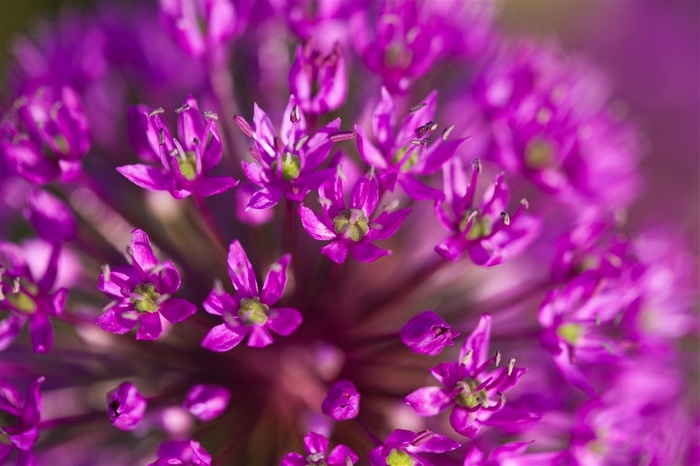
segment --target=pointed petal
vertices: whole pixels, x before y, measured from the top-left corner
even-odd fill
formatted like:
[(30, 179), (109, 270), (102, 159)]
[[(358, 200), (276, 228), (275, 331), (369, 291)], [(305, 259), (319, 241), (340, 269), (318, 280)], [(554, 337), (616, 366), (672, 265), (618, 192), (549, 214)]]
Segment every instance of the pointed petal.
[(287, 271), (291, 258), (291, 254), (285, 254), (281, 259), (272, 266), (267, 276), (263, 285), (260, 297), (261, 302), (270, 306), (277, 302), (281, 297), (284, 291), (287, 280)]
[(372, 241), (386, 239), (392, 236), (398, 229), (410, 213), (412, 210), (407, 208), (388, 213), (389, 212), (384, 212), (378, 217), (370, 223), (370, 232), (368, 235)]
[(221, 177), (201, 176), (198, 181), (196, 192), (203, 197), (207, 197), (219, 194), (238, 185), (238, 181), (230, 177)]
[(161, 317), (159, 313), (155, 312), (146, 316), (140, 320), (141, 323), (136, 335), (136, 340), (155, 340), (162, 334), (162, 328)]
[(385, 150), (390, 150), (394, 142), (394, 129), (396, 125), (395, 110), (395, 106), (392, 97), (385, 87), (381, 88), (382, 99), (375, 109), (372, 122), (374, 134), (381, 147)]
[(416, 200), (441, 200), (444, 196), (443, 190), (432, 188), (420, 182), (409, 174), (403, 174), (398, 176), (398, 183), (406, 193), (412, 198)]
[(459, 368), (458, 364), (451, 362), (445, 362), (433, 367), (430, 371), (433, 376), (447, 388), (452, 389), (460, 379)]
[(452, 159), (460, 145), (466, 140), (466, 138), (444, 141), (441, 139), (437, 142), (429, 147), (422, 155), (419, 161), (411, 168), (411, 172), (425, 175), (434, 173), (442, 167), (447, 162)]
[(306, 453), (312, 455), (321, 453), (325, 458), (325, 454), (329, 447), (329, 442), (327, 438), (317, 433), (313, 432), (309, 432), (308, 436), (305, 436), (303, 440), (304, 446)]
[(151, 246), (148, 235), (142, 230), (138, 229), (134, 229), (131, 233), (132, 235), (131, 248), (131, 252), (133, 259), (133, 264), (135, 268), (145, 275), (148, 275), (151, 270), (156, 267), (159, 263)]
[(263, 189), (257, 191), (252, 195), (248, 205), (249, 208), (260, 209), (267, 209), (272, 207), (278, 204), (281, 197), (281, 193), (278, 189), (274, 189), (271, 187)]
[(466, 339), (460, 353), (460, 362), (464, 357), (468, 351), (473, 350), (470, 360), (466, 365), (466, 367), (470, 373), (488, 359), (489, 346), (491, 330), (491, 314), (482, 314), (478, 324), (474, 331)]
[(436, 252), (446, 259), (452, 262), (457, 262), (463, 254), (466, 246), (460, 238), (456, 236), (450, 236), (441, 241), (435, 248)]
[(348, 248), (343, 241), (338, 240), (330, 243), (322, 248), (320, 252), (334, 262), (339, 263), (343, 263), (346, 259), (348, 252)]
[(322, 241), (335, 239), (337, 237), (336, 233), (329, 228), (317, 214), (310, 209), (301, 205), (300, 205), (298, 210), (302, 225), (306, 232), (313, 238), (317, 240), (322, 240)]
[(471, 413), (466, 409), (460, 406), (455, 406), (450, 415), (449, 422), (453, 429), (460, 434), (468, 437), (473, 440), (478, 434), (483, 424)]
[(236, 240), (230, 245), (228, 257), (228, 272), (236, 291), (245, 297), (249, 297), (258, 296), (258, 286), (253, 268), (240, 242)]
[(438, 387), (431, 386), (420, 388), (416, 390), (404, 398), (404, 402), (413, 408), (419, 416), (427, 417), (436, 415), (449, 407), (454, 401), (445, 390)]
[(167, 189), (169, 179), (162, 169), (159, 169), (151, 166), (138, 164), (117, 167), (116, 170), (130, 181), (140, 187), (147, 190), (154, 191), (158, 191), (169, 190)]
[(306, 132), (306, 121), (303, 112), (299, 108), (300, 121), (296, 123), (291, 123), (291, 113), (293, 108), (297, 103), (296, 98), (291, 94), (288, 103), (288, 104), (283, 114), (282, 122), (280, 130), (280, 137), (286, 146), (293, 146)]
[(369, 165), (379, 170), (386, 170), (388, 167), (387, 161), (382, 154), (369, 140), (360, 126), (356, 124), (354, 127), (357, 137), (357, 144), (360, 155), (365, 161)]
[(368, 217), (372, 214), (376, 207), (378, 202), (378, 185), (376, 177), (362, 176), (356, 183), (353, 189), (350, 204), (349, 203), (350, 208), (357, 208), (363, 210)]
[(296, 309), (288, 308), (276, 308), (270, 310), (271, 314), (266, 326), (274, 332), (284, 336), (290, 335), (302, 322), (302, 316)]
[(331, 218), (336, 217), (345, 207), (343, 199), (342, 180), (340, 176), (337, 174), (319, 186), (319, 201), (321, 204), (324, 211)]
[(11, 313), (9, 313), (4, 319), (0, 320), (0, 351), (2, 351), (11, 345), (21, 330), (27, 318), (20, 318)]
[(353, 243), (349, 245), (350, 253), (355, 260), (359, 262), (372, 262), (380, 258), (391, 254), (391, 252), (380, 248), (369, 242), (362, 242), (358, 243)]
[(110, 308), (101, 315), (95, 322), (99, 327), (106, 331), (117, 334), (124, 334), (130, 331), (139, 322), (139, 318), (127, 318), (123, 315), (135, 316), (135, 311), (129, 307), (124, 305), (118, 305)]
[(262, 348), (267, 346), (273, 343), (273, 339), (270, 333), (264, 326), (255, 325), (250, 328), (250, 337), (249, 335), (247, 346), (251, 347)]
[(218, 352), (223, 352), (228, 351), (238, 345), (249, 331), (249, 328), (242, 325), (236, 328), (237, 331), (233, 331), (224, 324), (221, 324), (212, 328), (205, 337), (201, 344), (202, 347), (211, 351)]
[(172, 323), (176, 323), (186, 319), (197, 312), (197, 306), (187, 300), (176, 298), (171, 298), (160, 304), (159, 311), (165, 319)]
[(423, 107), (416, 111), (407, 115), (401, 123), (396, 139), (396, 145), (401, 146), (405, 146), (416, 136), (415, 129), (432, 121), (435, 117), (436, 109), (437, 91), (433, 90), (421, 103), (425, 104)]
[(222, 315), (226, 312), (235, 313), (237, 312), (238, 305), (234, 298), (227, 293), (218, 291), (217, 289), (213, 289), (204, 301), (203, 303), (203, 307), (206, 312), (215, 315)]

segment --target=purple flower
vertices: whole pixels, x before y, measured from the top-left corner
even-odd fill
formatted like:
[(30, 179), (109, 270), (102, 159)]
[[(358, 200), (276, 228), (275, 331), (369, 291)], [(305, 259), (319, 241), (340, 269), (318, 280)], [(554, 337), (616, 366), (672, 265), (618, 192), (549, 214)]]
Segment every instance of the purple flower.
[(354, 465), (360, 458), (348, 447), (342, 444), (336, 446), (327, 454), (329, 447), (329, 442), (327, 438), (320, 434), (314, 432), (310, 432), (304, 438), (304, 448), (306, 453), (305, 457), (297, 453), (289, 453), (282, 458), (281, 466), (307, 466), (311, 465), (344, 466)]
[(40, 419), (41, 398), (40, 387), (45, 378), (41, 377), (32, 382), (23, 401), (16, 388), (4, 380), (0, 378), (0, 462), (4, 462), (15, 448), (19, 451), (15, 464), (22, 466), (34, 464), (31, 450), (38, 436), (38, 426)]
[(421, 104), (414, 106), (397, 129), (395, 103), (387, 90), (382, 87), (382, 99), (376, 108), (372, 120), (373, 132), (377, 142), (376, 146), (368, 139), (364, 131), (359, 125), (355, 125), (358, 149), (363, 159), (377, 171), (381, 188), (393, 191), (397, 182), (408, 195), (417, 200), (438, 199), (443, 197), (442, 191), (426, 186), (416, 178), (432, 174), (441, 168), (445, 162), (451, 159), (464, 139), (458, 139), (447, 142), (447, 137), (451, 131), (451, 127), (445, 129), (435, 143), (429, 145), (433, 132), (437, 130), (438, 124), (434, 122), (436, 107), (437, 91), (432, 91)]
[(208, 313), (221, 316), (225, 322), (210, 330), (200, 345), (205, 348), (217, 352), (228, 351), (238, 345), (249, 333), (248, 346), (260, 348), (270, 345), (273, 341), (269, 330), (284, 336), (290, 335), (301, 324), (302, 316), (295, 308), (270, 308), (282, 297), (287, 281), (287, 271), (292, 255), (286, 254), (271, 267), (260, 292), (253, 268), (240, 243), (236, 241), (230, 245), (228, 257), (228, 274), (237, 293), (233, 297), (215, 287), (203, 303), (204, 308)]
[(210, 466), (212, 459), (210, 454), (196, 441), (191, 440), (189, 441), (170, 441), (162, 443), (158, 450), (158, 459), (154, 462), (149, 464), (149, 466), (168, 466), (172, 465), (203, 466)]
[(277, 136), (269, 118), (256, 104), (254, 108), (254, 130), (241, 115), (234, 118), (235, 122), (246, 135), (254, 139), (255, 145), (250, 151), (256, 162), (242, 162), (243, 169), (249, 180), (261, 188), (252, 196), (248, 207), (259, 209), (265, 209), (276, 205), (282, 197), (300, 203), (309, 191), (317, 189), (319, 185), (333, 174), (335, 170), (331, 168), (318, 170), (328, 155), (335, 138), (346, 139), (351, 135), (336, 132), (340, 126), (340, 119), (334, 120), (312, 135), (308, 132), (305, 119), (294, 96), (291, 96), (283, 117), (280, 137)]
[(371, 219), (379, 200), (377, 179), (373, 176), (363, 176), (355, 183), (348, 209), (344, 206), (342, 180), (340, 173), (319, 187), (320, 202), (322, 206), (322, 216), (302, 205), (298, 206), (303, 227), (311, 237), (318, 240), (332, 241), (321, 249), (321, 253), (337, 263), (344, 263), (349, 252), (355, 260), (362, 262), (372, 262), (383, 256), (389, 255), (390, 251), (375, 246), (373, 242), (391, 237), (410, 213), (410, 209), (402, 209), (391, 212), (385, 209), (375, 218)]
[(172, 261), (159, 262), (152, 249), (148, 235), (143, 230), (135, 229), (132, 233), (132, 238), (130, 251), (133, 262), (131, 266), (106, 267), (99, 279), (98, 289), (114, 299), (106, 311), (96, 320), (96, 324), (106, 331), (118, 334), (125, 334), (140, 323), (136, 336), (136, 340), (155, 340), (162, 334), (162, 317), (174, 324), (181, 321), (196, 313), (197, 307), (187, 300), (170, 297), (181, 287), (179, 274)]
[(222, 142), (215, 122), (218, 117), (210, 112), (200, 113), (194, 98), (188, 97), (182, 107), (177, 109), (178, 119), (178, 133), (180, 140), (171, 137), (169, 132), (161, 120), (162, 109), (157, 109), (149, 113), (142, 106), (130, 111), (130, 140), (139, 154), (148, 161), (160, 161), (161, 167), (139, 164), (118, 167), (117, 171), (139, 187), (152, 191), (169, 191), (174, 198), (181, 199), (193, 194), (203, 197), (215, 195), (236, 186), (239, 182), (229, 177), (216, 177), (205, 175), (218, 164), (222, 155)]
[(88, 150), (90, 145), (87, 122), (77, 95), (70, 87), (53, 88), (49, 87), (39, 87), (33, 92), (28, 93), (16, 99), (10, 110), (3, 118), (0, 128), (0, 146), (8, 167), (32, 183), (45, 184), (56, 179), (66, 182), (76, 179), (80, 172), (80, 160)]
[(52, 292), (55, 285), (60, 248), (54, 244), (51, 249), (51, 253), (42, 278), (38, 279), (33, 276), (25, 259), (22, 249), (13, 244), (0, 242), (0, 315), (7, 313), (4, 319), (0, 321), (0, 350), (7, 348), (14, 340), (27, 321), (33, 349), (35, 353), (45, 353), (50, 350), (53, 340), (53, 330), (48, 316), (59, 316), (64, 308), (68, 292), (67, 288), (60, 288)]
[(352, 382), (348, 380), (341, 380), (334, 383), (330, 388), (322, 404), (322, 409), (323, 413), (331, 417), (337, 421), (340, 421), (357, 418), (359, 411), (360, 395)]
[(432, 466), (431, 462), (418, 455), (418, 453), (442, 453), (451, 451), (460, 448), (460, 444), (449, 438), (427, 430), (417, 433), (407, 430), (397, 429), (390, 434), (383, 445), (372, 450), (369, 455), (370, 466)]
[(455, 331), (437, 314), (433, 311), (427, 310), (418, 315), (411, 318), (401, 330), (399, 335), (403, 343), (413, 352), (419, 354), (438, 355), (445, 347), (454, 345), (453, 339), (459, 336), (459, 333)]
[(450, 423), (455, 431), (472, 439), (476, 437), (485, 421), (495, 412), (501, 409), (506, 401), (503, 392), (514, 386), (526, 370), (522, 368), (514, 368), (514, 360), (510, 361), (507, 368), (488, 372), (488, 367), (495, 362), (497, 367), (500, 362), (500, 353), (488, 359), (491, 328), (491, 315), (483, 314), (476, 328), (467, 338), (460, 352), (459, 363), (449, 362), (441, 364), (431, 369), (431, 373), (444, 387), (423, 387), (409, 394), (404, 400), (421, 416), (433, 416), (451, 407)]
[(159, 0), (161, 20), (180, 47), (189, 55), (196, 57), (215, 52), (229, 39), (237, 32), (241, 30), (243, 25), (231, 0)]
[(335, 45), (330, 53), (324, 54), (317, 50), (312, 48), (312, 42), (308, 41), (304, 46), (297, 46), (295, 60), (290, 70), (289, 79), (289, 85), (291, 92), (295, 97), (301, 109), (308, 114), (316, 115), (333, 111), (342, 106), (346, 99), (348, 86), (344, 57), (339, 45)]
[(229, 390), (221, 386), (199, 384), (192, 387), (188, 392), (183, 405), (189, 412), (202, 422), (208, 422), (220, 416), (226, 409), (230, 400), (231, 395)]
[(478, 177), (481, 169), (477, 161), (472, 170), (471, 180), (467, 182), (461, 162), (455, 158), (446, 170), (445, 183), (445, 202), (435, 204), (435, 213), (440, 224), (453, 234), (437, 245), (434, 250), (445, 258), (455, 263), (466, 250), (475, 264), (488, 267), (501, 264), (506, 258), (517, 254), (527, 247), (539, 233), (540, 223), (534, 218), (523, 213), (528, 203), (523, 200), (515, 214), (511, 216), (506, 211), (509, 201), (509, 189), (502, 176), (498, 176), (492, 186), (487, 190), (479, 204), (474, 203)]
[(40, 237), (51, 244), (58, 245), (63, 242), (71, 241), (74, 238), (76, 229), (75, 220), (71, 210), (60, 200), (47, 191), (39, 189), (34, 189), (27, 197), (27, 202), (28, 206), (25, 212), (25, 216)]
[(139, 392), (136, 386), (126, 380), (115, 389), (107, 393), (107, 400), (108, 414), (112, 425), (123, 431), (129, 431), (135, 429), (142, 419), (146, 410), (147, 405), (147, 401)]

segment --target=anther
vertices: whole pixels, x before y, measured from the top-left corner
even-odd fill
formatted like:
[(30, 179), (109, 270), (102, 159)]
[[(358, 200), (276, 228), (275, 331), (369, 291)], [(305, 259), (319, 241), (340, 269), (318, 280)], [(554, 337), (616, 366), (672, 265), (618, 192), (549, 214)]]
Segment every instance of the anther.
[(299, 151), (304, 144), (309, 138), (309, 136), (307, 135), (302, 136), (297, 142), (294, 147), (296, 151)]
[(160, 128), (158, 132), (158, 139), (159, 145), (164, 145), (165, 140), (164, 139), (164, 129), (162, 128)]
[(509, 214), (506, 212), (501, 212), (500, 214), (503, 219), (503, 221), (504, 225), (509, 226), (511, 221), (510, 218)]
[(152, 118), (153, 117), (157, 115), (163, 114), (165, 112), (164, 108), (160, 107), (158, 107), (149, 113), (148, 116)]
[(467, 365), (471, 361), (473, 354), (473, 348), (472, 348), (465, 354), (461, 361), (462, 366), (463, 365)]
[(418, 146), (423, 142), (419, 139), (414, 139), (410, 141), (410, 145), (411, 144), (415, 146)]
[(495, 365), (497, 368), (500, 364), (501, 360), (501, 355), (500, 351), (497, 350), (496, 352), (495, 359)]
[(240, 115), (237, 115), (232, 118), (241, 131), (248, 137), (253, 137), (254, 133), (253, 129), (244, 117)]
[(210, 120), (217, 121), (218, 119), (218, 114), (215, 113), (211, 111), (206, 111), (202, 113), (203, 118)]
[(425, 138), (423, 138), (420, 142), (422, 145), (427, 146), (431, 141), (431, 139), (427, 137)]
[(20, 281), (19, 277), (15, 277), (12, 284), (12, 292), (14, 293), (18, 293), (20, 290)]
[(291, 112), (290, 113), (290, 119), (291, 123), (299, 123), (301, 120), (301, 115), (299, 106), (295, 104), (292, 108)]
[(525, 209), (529, 209), (529, 201), (528, 203), (527, 199), (523, 198), (524, 199), (521, 199), (520, 203)]
[(417, 112), (426, 106), (428, 105), (425, 103), (421, 103), (419, 104), (414, 106), (410, 108), (409, 113), (412, 114), (416, 113)]
[(508, 366), (507, 373), (509, 377), (512, 374), (514, 367), (516, 361), (515, 358), (511, 358), (508, 363)]
[(480, 159), (476, 158), (473, 162), (474, 168), (477, 173), (480, 174), (482, 173), (482, 165)]
[(453, 124), (443, 130), (442, 135), (442, 139), (445, 140), (447, 139), (453, 130), (455, 125)]
[(103, 274), (105, 282), (109, 282), (111, 279), (111, 269), (109, 265), (110, 264), (104, 264), (102, 267)]
[(188, 104), (184, 104), (184, 105), (175, 109), (175, 113), (178, 114), (182, 113), (190, 109), (192, 107)]

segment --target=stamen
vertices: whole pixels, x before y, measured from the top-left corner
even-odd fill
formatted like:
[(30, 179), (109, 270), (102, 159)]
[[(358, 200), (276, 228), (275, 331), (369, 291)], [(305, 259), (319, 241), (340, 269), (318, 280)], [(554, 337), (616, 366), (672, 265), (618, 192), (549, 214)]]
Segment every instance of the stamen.
[(431, 141), (431, 139), (427, 137), (425, 138), (424, 138), (420, 141), (422, 145), (427, 146)]
[(109, 310), (109, 309), (119, 303), (115, 300), (112, 300), (103, 307), (102, 310), (103, 312)]
[(296, 151), (300, 151), (301, 148), (304, 144), (309, 138), (309, 136), (308, 135), (304, 135), (303, 137), (298, 140), (294, 147)]
[(202, 113), (203, 118), (209, 120), (217, 121), (218, 119), (218, 114), (215, 113), (211, 111), (206, 111)]
[(495, 365), (497, 368), (500, 364), (501, 360), (501, 355), (500, 351), (497, 350), (496, 352), (495, 359)]
[(465, 366), (469, 364), (471, 361), (473, 354), (473, 348), (472, 348), (465, 354), (460, 363)]
[(355, 133), (352, 131), (341, 131), (330, 135), (329, 140), (334, 143), (349, 140), (351, 140), (355, 138)]
[(12, 292), (16, 294), (17, 293), (20, 291), (20, 281), (19, 277), (15, 277), (12, 284)]
[(477, 173), (480, 174), (482, 173), (482, 165), (480, 159), (476, 158), (473, 162), (474, 168)]
[(158, 139), (159, 145), (164, 145), (164, 129), (162, 128), (160, 128), (158, 134)]
[(111, 269), (109, 265), (110, 264), (104, 264), (102, 267), (103, 274), (105, 282), (107, 282), (111, 281)]
[(521, 199), (520, 203), (525, 209), (529, 209), (529, 201), (528, 203), (527, 199), (523, 198), (524, 199)]
[(178, 114), (180, 114), (190, 109), (192, 107), (188, 104), (184, 104), (184, 105), (175, 109), (175, 113)]
[(158, 107), (149, 113), (148, 116), (152, 118), (152, 117), (165, 113), (165, 112), (164, 108), (160, 107)]
[(389, 203), (384, 206), (382, 210), (385, 212), (389, 213), (394, 211), (398, 208), (400, 203), (398, 199), (392, 199)]
[(425, 430), (417, 434), (416, 438), (411, 443), (411, 445), (417, 447), (425, 443), (431, 439), (435, 436), (435, 433), (429, 430)]
[(240, 115), (234, 115), (233, 119), (235, 123), (242, 132), (248, 137), (253, 137), (254, 133), (253, 129), (244, 117)]
[(509, 377), (512, 374), (514, 367), (516, 361), (515, 358), (511, 358), (508, 363), (508, 369), (507, 373)]
[(425, 103), (421, 103), (419, 104), (414, 106), (410, 108), (409, 113), (412, 114), (416, 113), (417, 112), (426, 106), (428, 105)]

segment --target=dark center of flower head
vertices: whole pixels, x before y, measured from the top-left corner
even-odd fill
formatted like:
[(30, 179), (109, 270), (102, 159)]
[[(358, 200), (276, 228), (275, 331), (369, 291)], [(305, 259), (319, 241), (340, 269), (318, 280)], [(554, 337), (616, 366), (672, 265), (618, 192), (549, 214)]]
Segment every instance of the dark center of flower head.
[(328, 466), (327, 462), (325, 460), (325, 455), (322, 451), (317, 453), (311, 454), (306, 457), (307, 465), (308, 466)]
[(0, 409), (0, 444), (5, 445), (9, 445), (10, 443), (8, 438), (8, 434), (4, 430), (5, 427), (9, 427), (17, 425), (19, 422), (19, 418), (16, 416), (6, 411)]
[(341, 211), (339, 215), (334, 218), (333, 221), (335, 232), (347, 239), (357, 242), (361, 240), (369, 231), (369, 220), (362, 209), (353, 208)]
[(37, 285), (23, 278), (13, 280), (8, 288), (4, 293), (6, 300), (18, 311), (24, 314), (32, 314), (36, 312), (38, 308), (35, 298), (39, 291)]
[(488, 395), (484, 389), (474, 391), (479, 386), (479, 382), (476, 379), (466, 378), (457, 383), (461, 390), (455, 400), (458, 405), (468, 408), (473, 408), (480, 405), (482, 406), (486, 406), (488, 401)]
[(142, 283), (137, 286), (132, 296), (131, 301), (134, 305), (135, 309), (140, 312), (146, 312), (150, 313), (157, 312), (159, 308), (159, 301), (161, 296), (155, 289), (154, 285), (151, 283)]
[(552, 143), (542, 138), (537, 137), (529, 141), (525, 149), (524, 158), (526, 166), (533, 169), (542, 169), (552, 165), (555, 160), (556, 154), (556, 148)]
[(241, 300), (238, 312), (238, 316), (245, 326), (262, 325), (266, 323), (268, 319), (269, 310), (268, 306), (260, 302), (259, 298), (255, 297), (256, 298), (245, 298)]
[(182, 176), (189, 181), (193, 181), (197, 177), (196, 168), (196, 162), (195, 153), (192, 151), (187, 151), (184, 156), (178, 156), (177, 159), (178, 167)]
[[(282, 176), (285, 181), (290, 181), (298, 178), (301, 170), (299, 157), (290, 153), (291, 152), (286, 152), (282, 157)], [(276, 159), (272, 164), (271, 167), (274, 172), (277, 172), (278, 168), (278, 163)]]
[(402, 450), (396, 449), (392, 449), (386, 459), (387, 466), (415, 466), (416, 462), (409, 454)]

